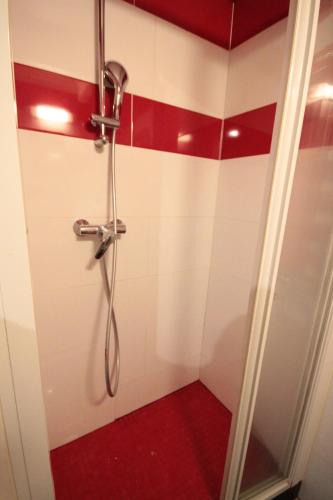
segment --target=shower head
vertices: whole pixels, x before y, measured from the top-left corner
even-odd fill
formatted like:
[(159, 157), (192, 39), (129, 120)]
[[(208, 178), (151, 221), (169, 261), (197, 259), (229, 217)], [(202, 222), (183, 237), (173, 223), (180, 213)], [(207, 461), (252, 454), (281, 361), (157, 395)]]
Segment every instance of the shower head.
[(113, 118), (119, 121), (121, 108), (123, 97), (124, 90), (127, 84), (128, 78), (127, 72), (123, 66), (119, 63), (115, 61), (110, 61), (105, 64), (104, 72), (105, 78), (112, 88), (114, 88), (113, 114)]

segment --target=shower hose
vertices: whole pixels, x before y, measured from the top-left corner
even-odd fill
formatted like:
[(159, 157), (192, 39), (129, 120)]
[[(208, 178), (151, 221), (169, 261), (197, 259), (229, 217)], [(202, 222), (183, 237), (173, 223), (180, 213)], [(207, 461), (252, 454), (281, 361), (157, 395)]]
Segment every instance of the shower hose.
[[(115, 235), (112, 245), (112, 255), (111, 272), (110, 279), (108, 276), (106, 251), (103, 256), (102, 261), (102, 269), (104, 277), (106, 290), (108, 301), (108, 312), (105, 342), (105, 379), (107, 392), (110, 397), (114, 397), (118, 390), (120, 366), (120, 351), (118, 330), (114, 307), (115, 282), (117, 263), (117, 211), (116, 188), (115, 159), (115, 149), (116, 129), (113, 129), (110, 147), (109, 165), (111, 177), (112, 211), (112, 216), (113, 228)], [(111, 373), (110, 370), (110, 344), (112, 327), (113, 325), (114, 347), (114, 352)]]

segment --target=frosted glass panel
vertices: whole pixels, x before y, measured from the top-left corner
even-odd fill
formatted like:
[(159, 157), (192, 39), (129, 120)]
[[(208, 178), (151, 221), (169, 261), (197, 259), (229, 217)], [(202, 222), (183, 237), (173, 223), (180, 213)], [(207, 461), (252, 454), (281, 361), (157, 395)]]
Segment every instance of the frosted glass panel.
[[(319, 300), (325, 292), (323, 283), (332, 249), (333, 203), (333, 0), (325, 0), (321, 4), (316, 46), (301, 141), (283, 245), (263, 367), (254, 416), (250, 444), (247, 455), (242, 485), (242, 491), (279, 476), (286, 475), (288, 445), (296, 413), (297, 403), (308, 362)], [(265, 458), (265, 466), (257, 467), (258, 457), (252, 453), (253, 443), (259, 443)]]

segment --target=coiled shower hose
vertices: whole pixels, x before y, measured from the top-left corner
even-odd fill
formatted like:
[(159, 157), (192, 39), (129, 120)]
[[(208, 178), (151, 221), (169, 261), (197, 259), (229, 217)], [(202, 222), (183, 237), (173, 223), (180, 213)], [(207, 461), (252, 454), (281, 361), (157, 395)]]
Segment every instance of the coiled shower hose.
[[(110, 146), (109, 159), (109, 165), (111, 177), (112, 211), (112, 216), (113, 228), (115, 235), (112, 245), (112, 255), (111, 274), (108, 278), (107, 261), (107, 252), (103, 255), (102, 262), (102, 268), (105, 281), (105, 285), (109, 303), (105, 342), (105, 379), (108, 395), (113, 398), (117, 392), (119, 383), (120, 363), (120, 350), (118, 330), (114, 307), (115, 282), (117, 265), (117, 211), (116, 188), (115, 157), (115, 151), (116, 129), (113, 129)], [(112, 326), (113, 324), (114, 342), (114, 353), (111, 374), (110, 371), (110, 343)], [(113, 379), (113, 388), (112, 386)]]

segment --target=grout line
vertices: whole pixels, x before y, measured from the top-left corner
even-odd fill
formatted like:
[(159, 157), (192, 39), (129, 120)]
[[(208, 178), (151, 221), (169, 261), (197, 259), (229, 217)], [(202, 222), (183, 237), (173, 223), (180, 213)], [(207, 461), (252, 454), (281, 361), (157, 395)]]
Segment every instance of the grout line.
[(234, 18), (235, 0), (234, 0), (232, 6), (231, 24), (230, 29), (229, 46), (229, 51), (231, 50), (232, 38), (233, 29), (234, 19)]
[(132, 92), (131, 95), (131, 123), (130, 146), (133, 147), (133, 141), (134, 123), (134, 119), (133, 121), (134, 113), (134, 97)]
[(224, 127), (225, 123), (225, 119), (222, 119), (221, 129), (220, 133), (219, 144), (218, 156), (218, 160), (220, 160), (222, 159), (223, 141)]

